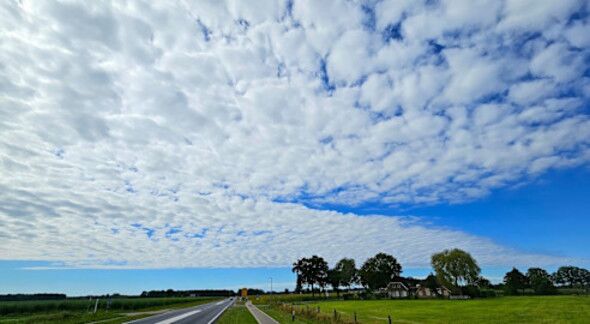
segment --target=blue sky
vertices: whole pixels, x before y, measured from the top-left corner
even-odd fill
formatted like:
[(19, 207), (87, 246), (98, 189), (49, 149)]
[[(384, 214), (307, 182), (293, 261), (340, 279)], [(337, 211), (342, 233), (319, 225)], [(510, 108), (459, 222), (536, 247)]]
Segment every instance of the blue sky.
[(431, 254), (453, 246), (470, 252), (493, 280), (510, 266), (552, 268), (564, 264), (588, 265), (586, 238), (590, 155), (590, 3), (581, 0), (545, 1), (526, 0), (426, 1), (362, 0), (340, 1), (227, 1), (130, 2), (5, 2), (0, 5), (0, 27), (4, 38), (0, 45), (0, 223), (0, 291), (62, 290), (74, 294), (111, 291), (136, 292), (148, 288), (265, 285), (270, 272), (283, 285), (293, 281), (287, 267), (298, 258), (319, 253), (332, 264), (342, 257), (354, 257), (359, 263), (380, 250), (395, 255), (412, 276), (427, 274)]
[[(590, 253), (586, 247), (588, 241), (586, 229), (590, 226), (590, 221), (586, 216), (590, 207), (590, 201), (586, 198), (590, 193), (590, 170), (583, 168), (559, 172), (552, 172), (524, 186), (497, 191), (480, 201), (454, 205), (447, 204), (428, 207), (403, 209), (414, 214), (419, 214), (434, 225), (440, 225), (488, 237), (499, 243), (516, 247), (520, 250), (558, 255), (570, 255), (590, 261)], [(213, 289), (218, 288), (235, 289), (244, 286), (270, 290), (270, 278), (273, 277), (273, 290), (293, 289), (295, 278), (288, 267), (264, 268), (204, 268), (121, 270), (103, 269), (72, 269), (30, 270), (30, 268), (52, 266), (50, 262), (16, 261), (0, 261), (0, 276), (4, 293), (29, 292), (66, 292), (72, 295), (83, 295), (91, 293), (120, 293), (137, 294), (150, 289)], [(494, 282), (499, 282), (512, 265), (484, 267), (483, 274)], [(378, 205), (353, 208), (357, 214), (375, 213), (399, 213), (391, 208)], [(404, 268), (404, 276), (423, 277), (432, 271), (429, 267)], [(548, 266), (548, 271), (555, 271), (556, 266)], [(586, 260), (578, 265), (590, 265)], [(523, 221), (513, 222), (515, 216)]]

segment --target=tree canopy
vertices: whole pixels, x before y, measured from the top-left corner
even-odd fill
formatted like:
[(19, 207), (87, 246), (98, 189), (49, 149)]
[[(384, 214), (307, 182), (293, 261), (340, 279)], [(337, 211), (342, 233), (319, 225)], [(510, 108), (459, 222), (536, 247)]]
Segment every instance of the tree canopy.
[(296, 261), (293, 265), (292, 271), (296, 273), (298, 277), (298, 282), (303, 285), (304, 284), (311, 286), (313, 296), (315, 294), (314, 285), (318, 285), (319, 287), (324, 288), (327, 283), (328, 269), (328, 265), (326, 261), (321, 257), (314, 255), (310, 258), (303, 258)]
[(590, 272), (586, 269), (581, 268), (573, 266), (562, 266), (553, 274), (553, 278), (556, 284), (561, 286), (574, 287), (590, 287)]
[(450, 250), (445, 250), (432, 256), (431, 262), (439, 282), (459, 288), (462, 286), (469, 284), (474, 284), (478, 278), (481, 270), (474, 258), (468, 253), (459, 249), (454, 249)]
[(542, 295), (547, 294), (552, 294), (556, 292), (556, 289), (549, 274), (546, 270), (539, 268), (529, 268), (526, 274), (527, 279), (530, 286), (536, 294)]
[(359, 271), (360, 280), (362, 285), (372, 290), (386, 287), (389, 282), (394, 278), (399, 276), (402, 271), (402, 267), (393, 256), (383, 253), (379, 253), (372, 257), (366, 260)]
[(358, 281), (358, 271), (354, 259), (344, 258), (337, 262), (334, 268), (340, 275), (340, 284), (349, 287)]
[(507, 272), (504, 278), (505, 290), (507, 294), (516, 295), (519, 289), (521, 290), (524, 295), (524, 290), (528, 285), (528, 281), (526, 276), (516, 268), (513, 268), (511, 271)]

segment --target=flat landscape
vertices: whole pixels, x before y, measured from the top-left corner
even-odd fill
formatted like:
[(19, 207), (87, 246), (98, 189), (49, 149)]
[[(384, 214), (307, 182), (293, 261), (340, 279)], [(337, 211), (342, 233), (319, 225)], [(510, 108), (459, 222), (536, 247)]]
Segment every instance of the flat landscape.
[[(590, 296), (524, 296), (520, 297), (503, 297), (483, 299), (467, 300), (392, 300), (295, 302), (294, 306), (296, 310), (312, 309), (317, 310), (320, 306), (320, 312), (329, 317), (333, 317), (335, 309), (342, 323), (354, 322), (354, 314), (357, 313), (357, 322), (362, 323), (385, 323), (391, 315), (393, 323), (562, 323), (587, 323), (590, 318)], [(284, 322), (291, 319), (287, 310), (282, 310), (278, 307), (261, 306), (261, 308), (280, 322)], [(308, 318), (300, 317), (298, 323), (315, 323), (319, 321)]]
[(73, 324), (99, 321), (111, 324), (124, 322), (145, 317), (168, 310), (185, 308), (199, 305), (214, 301), (217, 298), (167, 298), (120, 298), (112, 300), (108, 310), (106, 308), (106, 300), (100, 300), (97, 312), (93, 313), (95, 302), (87, 299), (48, 300), (30, 301), (0, 301), (0, 323), (62, 323)]

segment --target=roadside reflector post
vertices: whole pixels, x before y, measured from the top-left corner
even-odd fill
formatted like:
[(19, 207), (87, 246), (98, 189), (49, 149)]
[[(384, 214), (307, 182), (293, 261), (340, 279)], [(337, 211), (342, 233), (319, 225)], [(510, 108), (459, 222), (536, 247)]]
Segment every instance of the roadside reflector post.
[(356, 324), (357, 322), (357, 314), (358, 313), (354, 312), (354, 323)]
[(295, 321), (295, 310), (292, 310), (292, 321)]
[(390, 315), (388, 315), (388, 323), (391, 324), (392, 324), (392, 319)]
[(320, 306), (318, 306), (317, 309), (317, 313), (320, 313)]

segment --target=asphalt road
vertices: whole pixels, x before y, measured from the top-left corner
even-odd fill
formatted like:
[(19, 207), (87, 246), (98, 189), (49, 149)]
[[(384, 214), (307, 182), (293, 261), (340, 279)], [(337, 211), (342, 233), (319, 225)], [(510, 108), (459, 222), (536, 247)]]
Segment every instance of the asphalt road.
[(127, 323), (140, 324), (173, 324), (171, 323), (180, 324), (211, 324), (221, 315), (226, 308), (233, 304), (234, 300), (229, 298), (224, 300), (205, 304), (193, 307), (172, 311), (141, 319), (129, 322)]

